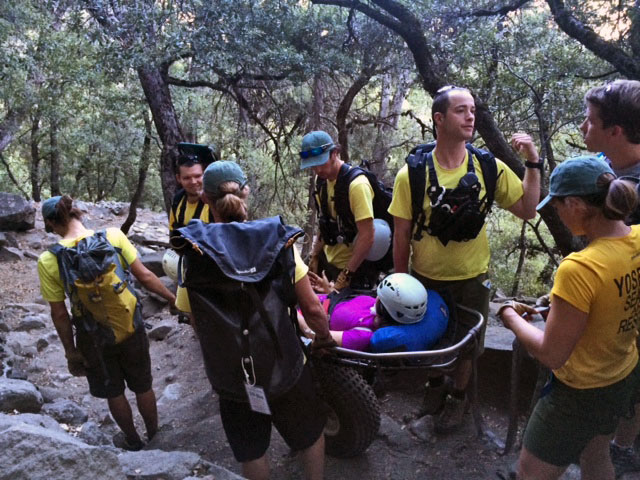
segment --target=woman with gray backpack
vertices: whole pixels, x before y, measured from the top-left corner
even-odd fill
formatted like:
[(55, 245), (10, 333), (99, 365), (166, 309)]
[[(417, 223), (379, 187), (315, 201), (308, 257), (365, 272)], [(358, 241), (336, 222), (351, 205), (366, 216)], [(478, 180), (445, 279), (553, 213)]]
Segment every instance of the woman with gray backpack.
[(178, 282), (187, 288), (179, 289), (177, 305), (180, 310), (192, 312), (201, 347), (207, 376), (219, 399), (221, 420), (235, 459), (242, 463), (242, 474), (249, 479), (265, 479), (269, 477), (267, 453), (273, 424), (291, 449), (301, 453), (306, 480), (318, 480), (324, 477), (324, 430), (326, 415), (318, 409), (319, 400), (314, 389), (309, 366), (294, 324), (297, 303), (317, 335), (312, 346), (320, 348), (335, 345), (329, 333), (327, 316), (313, 291), (307, 274), (308, 270), (293, 244), (302, 231), (286, 225), (277, 217), (247, 222), (247, 200), (249, 193), (246, 176), (235, 162), (217, 161), (205, 169), (203, 199), (209, 206), (214, 222), (209, 224), (195, 221), (175, 232), (171, 239), (172, 247), (182, 256)]

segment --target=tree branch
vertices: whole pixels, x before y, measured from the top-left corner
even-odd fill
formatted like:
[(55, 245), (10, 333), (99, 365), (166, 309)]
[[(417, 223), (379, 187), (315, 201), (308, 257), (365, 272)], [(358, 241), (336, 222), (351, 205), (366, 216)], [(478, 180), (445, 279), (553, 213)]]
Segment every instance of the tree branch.
[(597, 56), (614, 66), (620, 73), (630, 79), (640, 80), (640, 62), (630, 56), (615, 44), (605, 40), (596, 33), (592, 29), (581, 22), (566, 8), (563, 0), (546, 0), (557, 24), (565, 33), (579, 42)]
[(12, 182), (25, 198), (25, 199), (29, 200), (30, 198), (28, 194), (21, 186), (13, 174), (8, 163), (5, 159), (1, 152), (0, 155), (0, 161), (4, 166), (10, 179)]

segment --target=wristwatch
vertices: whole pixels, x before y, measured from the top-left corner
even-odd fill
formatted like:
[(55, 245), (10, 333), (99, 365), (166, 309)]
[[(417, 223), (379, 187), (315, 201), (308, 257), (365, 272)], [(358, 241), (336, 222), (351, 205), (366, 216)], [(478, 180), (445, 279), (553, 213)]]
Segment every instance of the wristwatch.
[(541, 170), (543, 169), (543, 162), (541, 161), (535, 162), (525, 161), (524, 165), (525, 165), (526, 168), (533, 168)]
[(352, 276), (353, 276), (354, 272), (350, 271), (348, 267), (345, 267), (342, 271), (342, 272), (347, 280), (351, 280)]

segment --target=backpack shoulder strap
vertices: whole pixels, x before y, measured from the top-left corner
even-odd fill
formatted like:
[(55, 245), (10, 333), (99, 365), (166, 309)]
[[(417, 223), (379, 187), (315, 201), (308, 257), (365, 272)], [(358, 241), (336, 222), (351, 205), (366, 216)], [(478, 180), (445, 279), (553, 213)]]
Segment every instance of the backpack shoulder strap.
[(315, 179), (314, 202), (319, 216), (329, 216), (328, 204), (327, 181), (317, 176)]
[[(200, 199), (198, 199), (197, 207), (196, 208), (193, 215), (192, 219), (201, 219), (202, 209), (203, 211), (204, 206), (204, 202)], [(185, 200), (185, 204), (187, 203)]]
[(357, 167), (344, 163), (341, 167), (335, 184), (334, 195), (334, 204), (337, 216), (341, 218), (343, 222), (353, 219), (353, 213), (351, 212), (349, 200), (349, 188), (352, 182), (356, 177), (365, 173), (361, 167)]
[(494, 155), (487, 151), (479, 149), (467, 143), (467, 148), (471, 159), (473, 155), (477, 158), (481, 166), (484, 183), (485, 184), (486, 196), (484, 200), (485, 206), (487, 210), (491, 207), (495, 198), (495, 192), (497, 184), (498, 175), (497, 168), (497, 163)]
[(412, 217), (412, 225), (415, 227), (414, 240), (419, 241), (422, 237), (422, 233), (426, 219), (426, 215), (423, 208), (424, 201), (424, 197), (426, 190), (426, 158), (432, 151), (434, 147), (428, 148), (431, 144), (427, 145), (420, 145), (409, 154), (406, 160), (408, 168), (409, 185), (411, 195)]
[(173, 213), (174, 217), (174, 223), (175, 227), (172, 224), (171, 228), (177, 228), (184, 226), (184, 217), (186, 209), (186, 191), (181, 188), (175, 194), (173, 198), (172, 203), (171, 209)]

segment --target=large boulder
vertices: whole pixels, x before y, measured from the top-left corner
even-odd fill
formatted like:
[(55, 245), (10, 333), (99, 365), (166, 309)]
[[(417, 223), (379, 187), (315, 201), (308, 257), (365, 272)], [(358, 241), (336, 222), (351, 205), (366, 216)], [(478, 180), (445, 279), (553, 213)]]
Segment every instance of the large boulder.
[(86, 411), (77, 404), (68, 399), (57, 399), (52, 403), (44, 405), (42, 409), (42, 412), (50, 416), (59, 422), (72, 425), (80, 425), (88, 420), (88, 415)]
[(2, 192), (0, 192), (0, 231), (23, 231), (33, 229), (35, 225), (35, 216), (36, 210), (32, 204), (19, 195)]
[(225, 480), (239, 480), (243, 478), (221, 467), (204, 460), (197, 454), (191, 452), (179, 451), (144, 450), (137, 452), (127, 452), (120, 454), (118, 458), (127, 477), (139, 480), (154, 480), (158, 479), (171, 480), (181, 480), (195, 472), (202, 474), (212, 474), (214, 479)]
[(22, 413), (39, 413), (44, 402), (42, 396), (35, 386), (31, 383), (27, 381), (0, 377), (0, 411), (7, 412), (12, 412), (15, 410)]
[(81, 479), (122, 480), (126, 478), (115, 454), (109, 450), (90, 446), (62, 432), (23, 423), (0, 431), (0, 480), (35, 480), (39, 479), (74, 480)]

